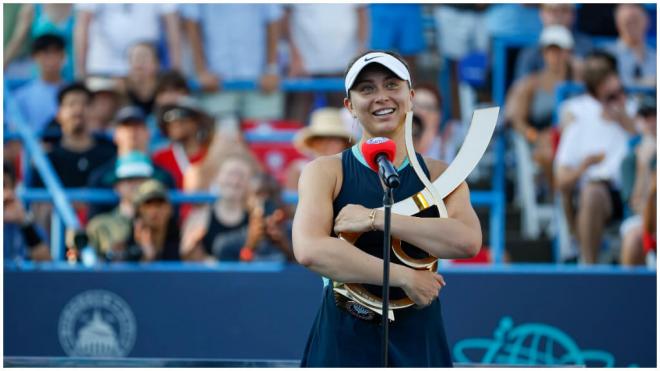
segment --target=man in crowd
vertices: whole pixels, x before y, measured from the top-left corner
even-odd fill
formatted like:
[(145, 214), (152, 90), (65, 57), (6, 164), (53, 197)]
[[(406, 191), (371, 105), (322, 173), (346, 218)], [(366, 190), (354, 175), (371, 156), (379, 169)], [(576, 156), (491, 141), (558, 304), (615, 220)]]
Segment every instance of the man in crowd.
[[(82, 78), (95, 75), (113, 77), (122, 77), (126, 75), (129, 68), (128, 61), (126, 57), (129, 47), (137, 42), (156, 42), (160, 39), (161, 33), (166, 35), (169, 65), (175, 68), (181, 67), (180, 54), (180, 32), (178, 24), (179, 20), (175, 4), (103, 4), (81, 3), (76, 5), (76, 22), (74, 38), (75, 52), (75, 68), (77, 77)], [(161, 25), (161, 20), (164, 25), (164, 31)]]
[(153, 154), (153, 162), (168, 171), (174, 179), (177, 189), (183, 189), (183, 178), (190, 165), (201, 161), (206, 155), (213, 131), (213, 120), (197, 103), (191, 96), (177, 98), (176, 103), (163, 106), (159, 114), (159, 125), (162, 132), (171, 142), (170, 146), (160, 150)]
[(580, 260), (586, 264), (593, 264), (597, 262), (604, 229), (608, 223), (619, 220), (622, 216), (622, 203), (619, 191), (621, 184), (620, 165), (627, 151), (628, 135), (624, 127), (628, 120), (625, 110), (625, 98), (620, 79), (608, 63), (587, 63), (584, 72), (584, 79), (588, 94), (582, 98), (584, 113), (575, 117), (574, 121), (563, 130), (555, 162), (555, 176), (556, 186), (562, 195), (566, 218), (580, 246)]
[[(283, 93), (277, 91), (279, 83), (279, 67), (277, 63), (277, 45), (281, 32), (281, 20), (283, 12), (280, 4), (184, 4), (181, 10), (192, 51), (198, 80), (204, 93), (202, 104), (208, 112), (217, 117), (237, 114), (241, 117), (253, 119), (277, 119), (283, 117), (284, 101)], [(243, 80), (258, 81), (260, 91), (250, 92), (220, 92), (224, 80)]]
[[(115, 148), (111, 143), (97, 139), (92, 135), (85, 119), (85, 113), (89, 106), (91, 95), (89, 91), (83, 84), (73, 83), (63, 88), (58, 95), (58, 101), (59, 105), (56, 120), (61, 130), (61, 137), (47, 156), (56, 174), (65, 188), (81, 188), (87, 185), (90, 174), (115, 155)], [(35, 214), (40, 225), (49, 226), (50, 204), (35, 205)], [(44, 188), (44, 183), (36, 169), (32, 169), (32, 174), (30, 186), (34, 188)], [(82, 204), (74, 204), (82, 220), (86, 222), (86, 206)]]
[(646, 35), (649, 25), (649, 17), (642, 5), (638, 4), (620, 4), (615, 11), (615, 19), (616, 25), (619, 35), (619, 39), (615, 43), (608, 46), (607, 50), (617, 58), (618, 72), (624, 86), (636, 85), (644, 85), (655, 86), (656, 82), (656, 71), (657, 65), (656, 50), (646, 45)]
[[(560, 25), (565, 27), (569, 30), (573, 29), (576, 17), (574, 4), (552, 3), (540, 4), (540, 16), (544, 28), (553, 25)], [(521, 50), (516, 62), (515, 79), (519, 79), (542, 69), (544, 65), (543, 52), (539, 43)], [(585, 57), (593, 48), (589, 37), (578, 32), (572, 32), (574, 44), (572, 51), (574, 57), (581, 59)]]
[[(113, 135), (114, 141), (117, 147), (117, 156), (109, 160), (92, 173), (87, 184), (88, 188), (112, 188), (115, 181), (115, 174), (114, 170), (118, 162), (118, 158), (135, 151), (147, 155), (150, 138), (150, 134), (146, 122), (145, 116), (140, 108), (133, 106), (126, 106), (119, 110), (114, 119), (114, 131)], [(158, 180), (165, 184), (168, 188), (175, 188), (174, 180), (168, 171), (157, 165), (154, 165), (153, 174), (153, 178)], [(92, 217), (100, 213), (110, 211), (109, 205), (99, 204), (95, 204), (90, 207), (89, 215)]]
[(38, 67), (39, 76), (17, 90), (14, 96), (19, 108), (31, 129), (36, 133), (40, 133), (54, 116), (57, 111), (57, 93), (64, 82), (61, 76), (61, 72), (65, 56), (65, 48), (64, 41), (61, 37), (51, 34), (46, 34), (36, 38), (32, 44), (32, 57)]
[(148, 156), (140, 152), (129, 152), (118, 157), (114, 172), (114, 188), (119, 197), (119, 203), (112, 211), (98, 215), (91, 219), (87, 227), (87, 232), (91, 246), (95, 247), (98, 255), (108, 260), (132, 260), (128, 257), (137, 253), (128, 249), (128, 243), (132, 230), (132, 221), (135, 215), (134, 198), (138, 187), (153, 175), (153, 167)]

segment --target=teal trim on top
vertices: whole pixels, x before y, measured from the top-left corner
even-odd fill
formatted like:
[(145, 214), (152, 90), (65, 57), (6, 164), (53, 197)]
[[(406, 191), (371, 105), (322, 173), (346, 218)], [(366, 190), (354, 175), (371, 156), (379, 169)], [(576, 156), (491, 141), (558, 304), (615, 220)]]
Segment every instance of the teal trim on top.
[[(366, 167), (370, 169), (371, 169), (369, 165), (367, 163), (358, 147), (358, 143), (357, 145), (352, 146), (351, 151), (358, 161)], [(397, 169), (397, 171), (400, 171), (409, 165), (409, 160), (407, 156), (406, 157), (404, 161)]]

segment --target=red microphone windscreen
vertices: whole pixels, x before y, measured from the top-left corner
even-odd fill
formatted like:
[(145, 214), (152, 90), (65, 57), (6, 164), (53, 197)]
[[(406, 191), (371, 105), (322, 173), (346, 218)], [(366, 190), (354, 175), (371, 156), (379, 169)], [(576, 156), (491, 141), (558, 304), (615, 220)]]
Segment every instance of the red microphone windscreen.
[(396, 151), (396, 144), (392, 139), (381, 137), (374, 137), (362, 143), (361, 150), (363, 155), (368, 165), (377, 173), (379, 169), (376, 160), (377, 155), (381, 153), (385, 154), (390, 161), (394, 162)]

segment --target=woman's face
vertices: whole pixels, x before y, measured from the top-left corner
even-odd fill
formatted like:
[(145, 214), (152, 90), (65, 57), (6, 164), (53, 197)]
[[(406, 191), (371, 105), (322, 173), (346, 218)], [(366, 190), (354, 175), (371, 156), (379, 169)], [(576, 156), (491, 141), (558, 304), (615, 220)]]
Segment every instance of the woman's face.
[(555, 70), (565, 65), (570, 61), (571, 51), (567, 49), (562, 49), (555, 45), (551, 45), (543, 48), (543, 56), (546, 67), (551, 70)]
[(440, 122), (441, 113), (439, 105), (435, 95), (430, 91), (426, 89), (417, 89), (415, 94), (413, 110), (415, 114), (419, 116), (425, 127), (438, 126)]
[(414, 91), (410, 89), (407, 82), (399, 78), (388, 69), (378, 64), (373, 64), (366, 67), (358, 76), (350, 92), (350, 99), (345, 99), (345, 106), (361, 122), (367, 137), (385, 136), (389, 137), (398, 130), (402, 130), (406, 113), (411, 110)]
[(252, 174), (250, 165), (247, 161), (237, 158), (230, 158), (223, 163), (217, 177), (217, 183), (220, 188), (223, 197), (229, 200), (240, 200), (244, 199), (248, 192), (250, 185), (250, 181)]
[(154, 49), (146, 45), (138, 44), (132, 48), (129, 54), (129, 61), (131, 74), (142, 77), (155, 77), (157, 75), (159, 66), (158, 58), (154, 53)]

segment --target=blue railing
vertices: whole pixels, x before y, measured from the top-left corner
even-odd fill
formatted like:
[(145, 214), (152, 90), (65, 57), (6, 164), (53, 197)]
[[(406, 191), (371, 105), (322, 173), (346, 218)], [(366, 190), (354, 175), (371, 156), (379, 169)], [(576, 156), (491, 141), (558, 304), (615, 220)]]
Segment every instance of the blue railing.
[(44, 183), (50, 192), (48, 200), (53, 202), (56, 211), (52, 213), (51, 244), (52, 255), (54, 259), (59, 259), (63, 257), (63, 250), (59, 245), (63, 243), (64, 237), (64, 229), (62, 223), (69, 230), (80, 230), (80, 224), (63, 188), (59, 178), (41, 148), (30, 127), (9, 92), (7, 85), (3, 85), (4, 99), (4, 111), (7, 116), (9, 124), (20, 138), (24, 146), (24, 155), (29, 154)]
[[(25, 189), (19, 192), (22, 199), (29, 202), (54, 200), (59, 211), (60, 207), (68, 207), (64, 220), (53, 220), (52, 230), (61, 230), (63, 224), (68, 228), (78, 229), (80, 225), (70, 205), (70, 201), (76, 201), (92, 203), (110, 203), (117, 202), (118, 198), (114, 191), (105, 189), (71, 189), (63, 190), (52, 168), (48, 162), (32, 133), (26, 133), (31, 136), (27, 141), (33, 143), (25, 148), (36, 158), (41, 158), (40, 162), (45, 162), (48, 167), (41, 165), (36, 167), (44, 179), (47, 189)], [(500, 263), (504, 246), (504, 196), (503, 192), (504, 176), (504, 167), (496, 164), (492, 191), (471, 191), (471, 199), (474, 204), (491, 207), (489, 236), (493, 249), (496, 263)], [(343, 80), (336, 78), (327, 78), (323, 79), (286, 79), (282, 81), (280, 88), (284, 91), (343, 91)], [(293, 132), (263, 133), (253, 131), (245, 135), (247, 142), (289, 143), (293, 140)], [(174, 191), (170, 193), (171, 201), (176, 204), (185, 203), (206, 203), (213, 202), (218, 196), (208, 193), (186, 193)], [(223, 90), (253, 90), (259, 88), (255, 82), (247, 81), (224, 81)], [(57, 253), (54, 257), (62, 257), (65, 250), (63, 234), (52, 236), (51, 241), (52, 250)], [(292, 204), (297, 203), (297, 194), (293, 192), (285, 192), (283, 196), (285, 202)], [(500, 135), (495, 138), (495, 145), (497, 153), (502, 152), (503, 157), (504, 144)], [(14, 121), (24, 123), (25, 121), (13, 117), (21, 114), (14, 107), (14, 111), (6, 111), (9, 117)], [(5, 85), (5, 101), (12, 101), (6, 85)], [(52, 176), (57, 182), (56, 186), (52, 184)], [(21, 140), (25, 140), (24, 135), (20, 135)], [(199, 87), (193, 82), (193, 88)]]
[[(495, 160), (490, 197), (492, 204), (490, 215), (490, 228), (489, 232), (493, 249), (493, 260), (497, 263), (503, 262), (504, 249), (506, 236), (506, 197), (505, 188), (506, 166), (506, 139), (504, 130), (500, 127), (495, 134), (494, 142)], [(491, 91), (494, 103), (502, 108), (502, 115), (504, 111), (505, 98), (508, 81), (507, 70), (509, 62), (508, 53), (510, 48), (520, 48), (535, 44), (538, 37), (528, 36), (506, 36), (492, 38), (492, 75), (493, 83)]]

